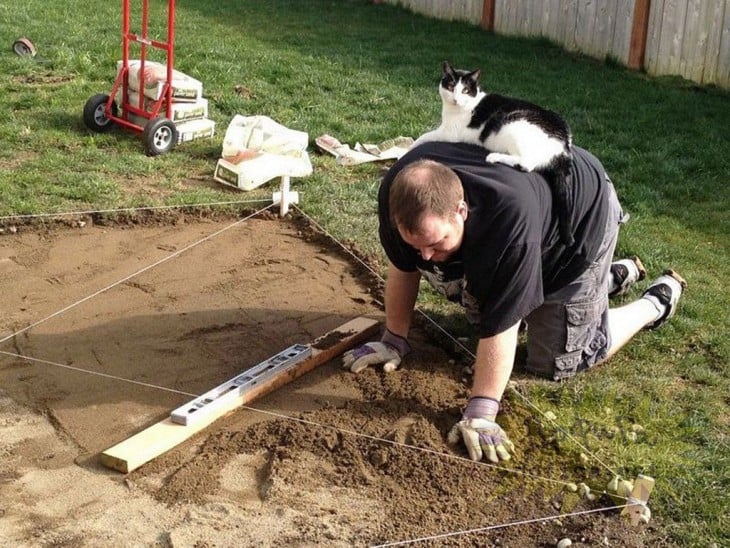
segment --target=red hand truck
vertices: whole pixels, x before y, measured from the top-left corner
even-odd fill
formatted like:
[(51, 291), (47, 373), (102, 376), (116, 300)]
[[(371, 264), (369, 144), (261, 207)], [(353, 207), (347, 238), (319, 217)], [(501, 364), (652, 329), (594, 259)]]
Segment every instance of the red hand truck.
[[(142, 0), (142, 11), (141, 34), (130, 32), (130, 0), (122, 0), (122, 33), (123, 55), (119, 71), (110, 94), (96, 94), (86, 102), (83, 112), (84, 123), (90, 129), (97, 132), (107, 132), (114, 123), (142, 134), (146, 153), (152, 157), (172, 150), (178, 141), (178, 132), (171, 115), (172, 107), (172, 83), (173, 77), (175, 0), (168, 0), (167, 19), (167, 38), (165, 42), (148, 38), (149, 22), (149, 0)], [(149, 47), (161, 50), (166, 53), (166, 78), (158, 98), (152, 104), (145, 96), (145, 66)], [(130, 71), (129, 48), (132, 43), (140, 45), (140, 61), (138, 77), (139, 98), (135, 105), (130, 103), (129, 75)], [(121, 89), (121, 103), (117, 105), (117, 96)], [(159, 113), (165, 105), (164, 114)], [(119, 116), (119, 106), (123, 114)], [(141, 120), (144, 124), (135, 123)]]

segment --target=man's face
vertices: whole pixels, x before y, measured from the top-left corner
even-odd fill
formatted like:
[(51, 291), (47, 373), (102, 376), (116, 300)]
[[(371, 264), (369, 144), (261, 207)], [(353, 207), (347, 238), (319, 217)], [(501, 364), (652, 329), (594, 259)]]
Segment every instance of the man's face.
[(462, 200), (457, 207), (454, 212), (446, 217), (441, 217), (434, 214), (425, 214), (418, 231), (412, 233), (405, 231), (399, 227), (399, 232), (404, 241), (416, 249), (424, 260), (435, 262), (446, 262), (460, 247), (463, 239), (464, 225), (467, 215), (467, 205)]

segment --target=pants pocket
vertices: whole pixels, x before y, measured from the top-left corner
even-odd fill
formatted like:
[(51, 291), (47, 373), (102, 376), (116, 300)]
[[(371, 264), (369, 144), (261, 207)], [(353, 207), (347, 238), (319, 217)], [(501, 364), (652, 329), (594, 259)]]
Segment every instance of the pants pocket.
[[(565, 305), (567, 326), (566, 327), (566, 341), (565, 348), (566, 352), (586, 351), (592, 355), (597, 348), (605, 345), (605, 336), (599, 330), (602, 312), (605, 307), (603, 297), (582, 303), (573, 303)], [(596, 341), (597, 336), (603, 337), (604, 341)]]
[(554, 361), (553, 380), (560, 380), (574, 376), (578, 371), (584, 368), (582, 365), (584, 361), (582, 351), (575, 351), (557, 356)]

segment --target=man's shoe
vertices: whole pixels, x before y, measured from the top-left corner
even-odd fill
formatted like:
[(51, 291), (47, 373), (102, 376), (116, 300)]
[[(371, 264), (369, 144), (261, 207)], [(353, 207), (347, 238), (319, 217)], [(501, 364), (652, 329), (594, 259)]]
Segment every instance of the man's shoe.
[(636, 255), (628, 259), (624, 259), (611, 263), (610, 270), (612, 278), (610, 282), (609, 297), (613, 297), (621, 295), (627, 292), (630, 286), (646, 277), (646, 271), (641, 261)]
[(657, 320), (652, 323), (647, 325), (645, 329), (655, 329), (664, 324), (667, 320), (673, 316), (676, 310), (679, 299), (687, 285), (686, 281), (677, 273), (673, 270), (669, 269), (663, 272), (662, 276), (653, 281), (647, 290), (643, 293), (641, 298), (650, 300), (661, 314)]

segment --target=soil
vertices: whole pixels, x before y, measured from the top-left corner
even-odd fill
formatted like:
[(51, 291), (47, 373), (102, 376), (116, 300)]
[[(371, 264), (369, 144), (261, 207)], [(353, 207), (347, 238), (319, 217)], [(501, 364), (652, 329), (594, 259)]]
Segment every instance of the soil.
[(402, 369), (389, 374), (372, 367), (356, 375), (342, 370), (336, 359), (220, 420), (182, 444), (127, 475), (102, 467), (99, 453), (167, 416), (173, 409), (295, 343), (307, 343), (360, 315), (383, 320), (381, 284), (338, 246), (293, 221), (258, 217), (244, 220), (182, 216), (139, 223), (99, 224), (90, 219), (67, 227), (19, 227), (0, 236), (0, 427), (0, 544), (20, 546), (352, 546), (414, 541), (426, 546), (555, 546), (559, 539), (570, 538), (575, 546), (665, 546), (659, 520), (633, 528), (613, 510), (542, 520), (566, 512), (588, 512), (615, 504), (604, 495), (591, 502), (565, 490), (564, 481), (606, 482), (605, 473), (582, 466), (538, 430), (520, 402), (508, 397), (502, 417), (519, 449), (508, 470), (468, 461), (463, 448), (447, 445), (446, 437), (468, 395), (462, 364), (417, 326), (412, 336), (413, 352)]

